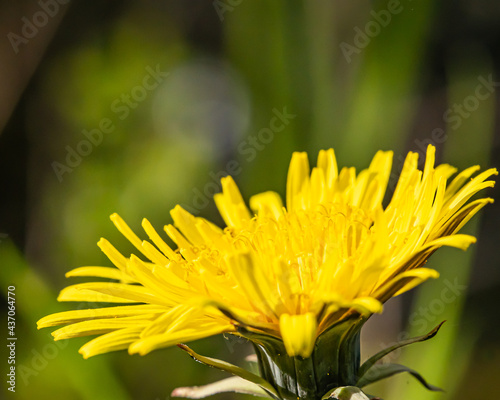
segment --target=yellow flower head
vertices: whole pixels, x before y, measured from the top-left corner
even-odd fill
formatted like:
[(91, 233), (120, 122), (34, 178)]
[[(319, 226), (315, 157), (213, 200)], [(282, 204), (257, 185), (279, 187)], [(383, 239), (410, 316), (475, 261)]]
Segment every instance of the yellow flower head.
[(116, 227), (142, 254), (142, 259), (134, 255), (126, 258), (106, 240), (101, 238), (98, 245), (116, 267), (83, 267), (70, 271), (66, 276), (89, 276), (107, 278), (114, 281), (77, 284), (63, 289), (57, 300), (117, 303), (115, 307), (70, 311), (47, 316), (38, 322), (38, 328), (66, 325), (52, 333), (56, 340), (87, 335), (100, 335), (79, 349), (85, 358), (101, 353), (128, 348), (129, 353), (145, 354), (155, 349), (226, 332), (238, 335), (243, 331), (271, 336), (282, 340), (289, 356), (309, 357), (317, 337), (333, 325), (354, 315), (368, 316), (382, 311), (383, 303), (428, 279), (439, 277), (435, 270), (422, 267), (433, 252), (443, 245), (465, 249), (475, 241), (474, 237), (457, 233), (470, 218), (492, 199), (485, 198), (469, 201), (479, 190), (495, 185), (488, 178), (498, 172), (492, 168), (470, 179), (479, 167), (470, 167), (448, 181), (457, 169), (445, 164), (434, 167), (435, 147), (429, 146), (423, 171), (418, 169), (418, 154), (409, 152), (392, 197), (384, 209), (383, 202), (391, 170), (392, 152), (378, 152), (368, 168), (356, 175), (355, 168), (343, 168), (339, 174), (333, 149), (320, 151), (316, 167), (311, 172), (306, 153), (294, 153), (288, 173), (285, 208), (276, 192), (264, 192), (251, 197), (248, 209), (232, 177), (222, 178), (222, 193), (215, 195), (215, 202), (227, 226), (223, 229), (176, 206), (171, 212), (174, 224), (164, 228), (178, 248), (174, 251), (145, 218), (142, 225), (150, 241), (142, 241), (116, 213), (110, 217)]

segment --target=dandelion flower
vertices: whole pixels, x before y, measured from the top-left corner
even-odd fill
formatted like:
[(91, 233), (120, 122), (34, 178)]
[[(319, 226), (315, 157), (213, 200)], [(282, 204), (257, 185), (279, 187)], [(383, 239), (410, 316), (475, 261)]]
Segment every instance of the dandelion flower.
[[(63, 312), (44, 317), (38, 323), (39, 328), (66, 325), (52, 333), (56, 340), (99, 334), (79, 350), (86, 357), (121, 349), (144, 355), (156, 349), (224, 333), (245, 337), (254, 344), (263, 381), (251, 378), (268, 396), (281, 399), (318, 398), (337, 386), (355, 385), (359, 380), (359, 332), (370, 315), (382, 312), (384, 302), (409, 290), (430, 278), (438, 278), (438, 272), (423, 265), (440, 246), (450, 246), (465, 250), (476, 238), (457, 233), (471, 217), (493, 199), (487, 198), (470, 199), (478, 192), (495, 184), (487, 178), (498, 173), (493, 168), (471, 178), (480, 168), (474, 165), (452, 177), (458, 170), (446, 163), (435, 167), (435, 148), (429, 145), (423, 170), (418, 170), (418, 154), (409, 152), (392, 196), (385, 208), (383, 203), (391, 171), (392, 152), (378, 151), (368, 168), (357, 174), (354, 168), (338, 168), (333, 149), (320, 151), (316, 167), (311, 171), (306, 153), (293, 153), (286, 184), (286, 208), (277, 193), (270, 191), (251, 196), (248, 209), (232, 177), (222, 178), (222, 193), (216, 194), (214, 200), (226, 225), (224, 229), (177, 206), (170, 212), (174, 223), (165, 227), (165, 232), (178, 248), (172, 249), (145, 218), (141, 224), (150, 241), (140, 239), (116, 213), (110, 217), (116, 227), (137, 249), (139, 255), (124, 256), (104, 238), (97, 244), (115, 266), (78, 268), (66, 273), (68, 277), (100, 277), (111, 281), (74, 284), (61, 291), (58, 301), (117, 303), (116, 306)], [(182, 345), (192, 356), (211, 365), (217, 360), (203, 358)], [(226, 368), (245, 379), (241, 372)]]

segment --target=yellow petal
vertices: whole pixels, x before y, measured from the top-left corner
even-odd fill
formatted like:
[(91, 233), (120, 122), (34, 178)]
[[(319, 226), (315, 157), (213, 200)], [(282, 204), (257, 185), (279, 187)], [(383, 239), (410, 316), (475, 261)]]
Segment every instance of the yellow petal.
[(226, 259), (232, 275), (238, 283), (240, 288), (246, 295), (248, 297), (252, 299), (252, 303), (254, 307), (270, 317), (274, 316), (274, 311), (269, 302), (271, 298), (269, 295), (270, 289), (267, 277), (263, 274), (258, 265), (251, 257), (248, 253), (239, 253), (228, 256)]
[(180, 252), (186, 259), (191, 260), (196, 258), (196, 255), (193, 250), (191, 245), (187, 239), (172, 225), (168, 225), (163, 228), (167, 234), (178, 247)]
[(420, 268), (412, 271), (408, 271), (402, 274), (401, 281), (409, 280), (394, 294), (394, 297), (412, 289), (417, 286), (429, 279), (435, 279), (439, 278), (439, 273), (432, 269), (424, 268)]
[(97, 292), (93, 290), (90, 290), (80, 286), (69, 286), (63, 289), (62, 289), (57, 298), (58, 301), (63, 302), (90, 302), (97, 303), (101, 302), (103, 303), (107, 302), (112, 303), (141, 303), (137, 300), (131, 300), (130, 298), (126, 298), (114, 296), (106, 293)]
[(188, 300), (189, 304), (193, 304), (195, 306), (202, 307), (208, 311), (212, 316), (218, 312), (219, 312), (222, 319), (228, 320), (248, 329), (256, 328), (260, 331), (266, 332), (275, 335), (279, 334), (275, 323), (263, 322), (261, 316), (258, 312), (242, 309), (223, 303), (214, 300), (202, 298)]
[(142, 226), (145, 231), (149, 237), (158, 248), (162, 251), (165, 256), (171, 260), (174, 260), (178, 258), (175, 252), (171, 248), (171, 247), (167, 245), (159, 235), (152, 225), (148, 220), (144, 218), (142, 222)]
[(52, 335), (56, 341), (70, 338), (93, 335), (101, 334), (126, 328), (141, 327), (145, 328), (158, 314), (145, 314), (137, 316), (118, 318), (89, 320), (76, 323), (69, 325), (52, 332)]
[(250, 213), (244, 202), (240, 192), (236, 184), (231, 176), (228, 176), (221, 179), (221, 181), (223, 192), (215, 195), (214, 198), (216, 205), (221, 215), (228, 226), (239, 228), (244, 226), (251, 217)]
[(447, 200), (453, 196), (467, 181), (474, 173), (480, 170), (480, 167), (477, 165), (468, 168), (458, 174), (448, 186), (446, 192), (446, 196), (445, 200)]
[(461, 249), (465, 251), (471, 244), (476, 242), (476, 238), (474, 236), (462, 234), (456, 234), (451, 236), (443, 237), (433, 240), (425, 244), (421, 249), (434, 248), (438, 248), (444, 246), (454, 247)]
[(320, 150), (318, 157), (317, 164), (318, 168), (322, 169), (324, 173), (326, 183), (328, 188), (333, 188), (334, 184), (338, 177), (338, 168), (336, 159), (334, 149), (331, 148), (327, 150)]
[(431, 278), (436, 280), (439, 276), (439, 273), (435, 270), (427, 268), (420, 268), (413, 270), (404, 272), (399, 274), (394, 278), (386, 282), (377, 289), (373, 296), (384, 302), (390, 298), (403, 293)]
[(414, 152), (409, 152), (406, 158), (401, 171), (390, 203), (387, 209), (389, 210), (401, 201), (405, 196), (408, 192), (408, 188), (414, 186), (416, 179), (417, 181), (418, 169), (417, 171), (419, 154)]
[(124, 273), (118, 269), (114, 268), (94, 266), (88, 266), (84, 267), (80, 267), (69, 271), (64, 275), (67, 277), (95, 277), (111, 279), (119, 280), (123, 282), (134, 282), (135, 280), (128, 275)]
[(494, 181), (484, 181), (493, 175), (498, 175), (498, 171), (494, 167), (483, 172), (474, 178), (469, 182), (462, 187), (456, 194), (449, 199), (447, 206), (448, 211), (444, 218), (447, 218), (449, 215), (454, 213), (468, 201), (473, 195), (482, 190), (489, 187), (493, 187), (495, 183)]
[(188, 321), (192, 318), (199, 316), (203, 311), (188, 305), (180, 304), (171, 309), (170, 311), (164, 314), (148, 325), (148, 326), (141, 334), (141, 338), (169, 332), (173, 330), (177, 326), (183, 322)]
[(135, 341), (129, 348), (129, 354), (137, 354), (144, 355), (156, 349), (171, 346), (183, 342), (188, 342), (201, 339), (225, 332), (231, 332), (235, 331), (234, 326), (229, 324), (222, 325), (217, 323), (211, 323), (170, 333), (161, 334), (148, 337)]
[(104, 238), (101, 238), (98, 245), (103, 252), (114, 265), (125, 274), (128, 274), (127, 265), (127, 259), (108, 241)]
[(159, 265), (164, 266), (168, 265), (170, 263), (167, 257), (166, 257), (159, 251), (149, 242), (143, 240), (142, 245), (142, 252), (154, 263)]
[(286, 200), (286, 204), (287, 210), (292, 211), (304, 207), (303, 198), (301, 194), (304, 185), (309, 179), (309, 175), (310, 171), (307, 153), (303, 152), (294, 152), (290, 164), (287, 177)]
[[(185, 283), (176, 279), (172, 279), (172, 275), (165, 266), (153, 266), (152, 270), (148, 265), (137, 257), (132, 255), (129, 262), (137, 279), (147, 290), (141, 291), (145, 295), (141, 297), (147, 302), (168, 305), (174, 305), (185, 298), (191, 296), (192, 292), (186, 289)], [(147, 301), (144, 296), (152, 296)], [(162, 279), (163, 276), (168, 276), (168, 279)], [(165, 274), (161, 274), (162, 270)]]
[(382, 203), (391, 172), (393, 153), (392, 151), (378, 151), (374, 157), (370, 165), (368, 170), (370, 173), (364, 194), (362, 198), (361, 207), (369, 210), (373, 209), (378, 205)]
[(138, 339), (141, 331), (143, 327), (134, 327), (130, 328), (127, 328), (111, 332), (98, 337), (90, 341), (80, 348), (79, 353), (83, 355), (84, 359), (100, 354), (120, 350), (127, 349), (129, 345)]
[(486, 198), (482, 199), (479, 199), (471, 202), (462, 208), (447, 221), (445, 225), (440, 228), (437, 234), (441, 236), (445, 236), (454, 234), (460, 230), (470, 219), (486, 205), (494, 202), (493, 198)]
[(207, 244), (207, 246), (216, 248), (220, 251), (227, 252), (231, 251), (232, 248), (229, 243), (228, 237), (224, 235), (223, 231), (218, 227), (203, 218), (199, 218), (196, 223), (197, 228), (204, 240)]
[(383, 310), (383, 305), (379, 300), (373, 297), (359, 297), (353, 300), (349, 300), (336, 293), (323, 294), (322, 300), (328, 308), (326, 313), (321, 317), (325, 318), (329, 315), (341, 309), (352, 309), (362, 315), (370, 315), (376, 313), (381, 313)]
[(436, 150), (435, 146), (429, 144), (427, 148), (426, 155), (425, 163), (424, 167), (422, 180), (426, 180), (431, 173), (434, 168), (435, 162), (435, 156)]
[(37, 323), (37, 327), (38, 329), (73, 323), (90, 319), (109, 318), (115, 318), (133, 316), (138, 316), (142, 314), (163, 313), (169, 310), (169, 308), (153, 305), (135, 305), (131, 306), (121, 306), (101, 308), (91, 309), (87, 309), (61, 312), (49, 315), (40, 319)]
[(256, 212), (259, 216), (263, 216), (272, 217), (277, 220), (283, 213), (283, 206), (280, 195), (275, 192), (269, 191), (255, 195), (250, 198), (250, 206), (252, 210)]
[(197, 218), (182, 208), (181, 206), (177, 205), (170, 213), (173, 219), (175, 224), (178, 228), (183, 234), (192, 244), (196, 246), (200, 246), (204, 244), (204, 240), (197, 229), (196, 224)]
[(290, 357), (299, 356), (306, 358), (310, 356), (314, 348), (317, 330), (317, 324), (315, 315), (312, 313), (305, 313), (307, 314), (295, 315), (283, 314), (280, 318), (280, 330), (287, 353)]
[(361, 297), (354, 299), (351, 303), (351, 308), (357, 311), (363, 315), (369, 315), (375, 313), (382, 313), (383, 309), (382, 303), (378, 300), (372, 297)]
[(141, 241), (138, 237), (132, 230), (125, 222), (117, 213), (113, 213), (110, 217), (111, 220), (117, 229), (141, 252)]
[(162, 305), (170, 305), (166, 300), (153, 295), (150, 290), (147, 289), (142, 286), (108, 282), (88, 282), (69, 286), (61, 291), (61, 301), (85, 301), (78, 293), (83, 290), (86, 296), (91, 294), (88, 292), (94, 292), (105, 295), (104, 298), (110, 299), (105, 301), (110, 301), (114, 298), (125, 300), (128, 302), (143, 302)]

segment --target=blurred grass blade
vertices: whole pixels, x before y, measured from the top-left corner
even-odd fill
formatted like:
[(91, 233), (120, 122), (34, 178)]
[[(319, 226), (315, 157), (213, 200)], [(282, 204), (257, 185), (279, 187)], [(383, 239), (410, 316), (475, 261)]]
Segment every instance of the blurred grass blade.
[(256, 396), (271, 398), (266, 391), (261, 388), (257, 385), (249, 381), (236, 376), (225, 379), (204, 386), (184, 387), (177, 388), (172, 392), (171, 396), (176, 397), (181, 397), (195, 399), (204, 398), (216, 394), (230, 392), (253, 395)]
[[(343, 143), (338, 153), (348, 155), (355, 165), (361, 165), (375, 149), (392, 149), (397, 152), (401, 151), (405, 138), (402, 132), (407, 132), (414, 112), (414, 100), (423, 60), (422, 56), (426, 40), (431, 31), (432, 23), (438, 4), (430, 0), (424, 0), (417, 2), (400, 2), (398, 8), (399, 12), (392, 14), (390, 22), (383, 28), (379, 23), (380, 33), (371, 38), (367, 36), (368, 41), (350, 65), (360, 64), (355, 72), (357, 76), (350, 89), (351, 97), (346, 99), (350, 104), (345, 127), (342, 131)], [(373, 12), (378, 13), (386, 11), (387, 3), (375, 2)], [(367, 12), (366, 22), (357, 26), (361, 30), (366, 29), (368, 22), (375, 23), (373, 15)], [(353, 45), (354, 33), (351, 29), (352, 35), (346, 42)]]
[(341, 387), (332, 389), (328, 393), (323, 396), (321, 400), (335, 399), (338, 400), (369, 400), (370, 398), (357, 387), (349, 386)]

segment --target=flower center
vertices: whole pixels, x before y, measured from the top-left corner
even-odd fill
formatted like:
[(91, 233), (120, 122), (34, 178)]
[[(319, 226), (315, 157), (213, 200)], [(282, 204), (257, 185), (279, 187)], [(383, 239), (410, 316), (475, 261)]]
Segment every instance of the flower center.
[(322, 269), (325, 264), (333, 266), (333, 275), (340, 273), (343, 268), (355, 265), (371, 232), (370, 228), (374, 220), (362, 209), (342, 204), (321, 204), (314, 210), (301, 210), (285, 213), (278, 218), (263, 216), (255, 216), (244, 230), (226, 229), (225, 233), (231, 237), (236, 250), (249, 251), (253, 253), (264, 271), (270, 274), (278, 275), (283, 272), (282, 268), (278, 268), (277, 264), (285, 265), (289, 277), (275, 276), (292, 283), (292, 291), (294, 296), (301, 297), (301, 303), (310, 296), (321, 274)]

